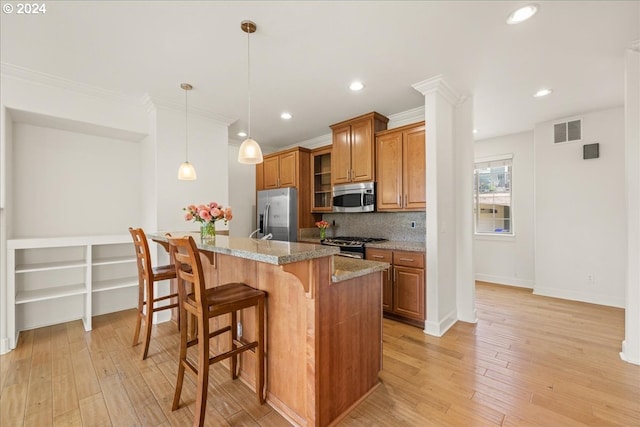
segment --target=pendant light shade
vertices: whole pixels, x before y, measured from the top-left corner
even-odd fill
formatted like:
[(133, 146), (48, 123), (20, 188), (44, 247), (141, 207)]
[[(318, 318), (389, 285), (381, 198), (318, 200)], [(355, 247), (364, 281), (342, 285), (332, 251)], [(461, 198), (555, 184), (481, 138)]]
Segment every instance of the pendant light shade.
[(196, 172), (194, 167), (188, 160), (188, 119), (187, 115), (188, 111), (187, 95), (188, 91), (192, 89), (192, 85), (187, 83), (183, 83), (179, 86), (185, 91), (185, 161), (180, 165), (178, 173), (178, 180), (196, 180), (197, 178)]
[(238, 162), (245, 164), (258, 164), (263, 162), (263, 157), (261, 149), (258, 143), (251, 136), (251, 96), (250, 73), (250, 34), (256, 31), (257, 27), (255, 23), (251, 21), (241, 21), (241, 28), (247, 35), (247, 71), (248, 93), (248, 128), (247, 137), (241, 144), (238, 155)]
[(197, 178), (196, 172), (194, 167), (190, 162), (186, 161), (180, 165), (178, 173), (178, 179), (181, 180), (196, 180)]
[(246, 138), (241, 144), (238, 156), (238, 162), (246, 164), (258, 164), (263, 162), (263, 157), (261, 149), (258, 143), (254, 140), (250, 138)]

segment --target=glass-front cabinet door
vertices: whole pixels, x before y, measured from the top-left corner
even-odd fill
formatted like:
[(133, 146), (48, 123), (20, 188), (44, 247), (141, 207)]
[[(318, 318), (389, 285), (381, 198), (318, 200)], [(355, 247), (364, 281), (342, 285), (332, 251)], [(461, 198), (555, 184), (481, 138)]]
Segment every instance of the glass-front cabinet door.
[(332, 212), (331, 165), (331, 156), (332, 146), (327, 146), (314, 150), (311, 154), (311, 162), (312, 166), (311, 171), (312, 175), (311, 179), (313, 192), (311, 212)]

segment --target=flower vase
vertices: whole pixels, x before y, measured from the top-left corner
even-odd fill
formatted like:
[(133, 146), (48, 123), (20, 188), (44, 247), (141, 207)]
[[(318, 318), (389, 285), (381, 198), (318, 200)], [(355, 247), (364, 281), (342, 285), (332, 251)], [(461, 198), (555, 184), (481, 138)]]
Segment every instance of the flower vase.
[(326, 238), (326, 229), (322, 228), (320, 228), (320, 240), (325, 240)]
[(216, 231), (215, 226), (215, 222), (204, 222), (201, 226), (201, 240), (204, 242), (211, 242), (215, 241)]

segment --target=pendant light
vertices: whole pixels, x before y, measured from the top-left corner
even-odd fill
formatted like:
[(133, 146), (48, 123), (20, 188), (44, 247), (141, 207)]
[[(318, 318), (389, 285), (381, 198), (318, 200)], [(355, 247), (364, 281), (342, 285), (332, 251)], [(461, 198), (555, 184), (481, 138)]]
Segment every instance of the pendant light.
[(241, 144), (238, 155), (238, 162), (245, 164), (258, 164), (263, 162), (263, 157), (261, 149), (259, 145), (251, 136), (251, 96), (250, 73), (250, 34), (256, 31), (257, 27), (255, 23), (251, 21), (246, 20), (241, 22), (241, 28), (247, 35), (247, 71), (248, 93), (248, 126), (247, 137)]
[(178, 180), (196, 180), (197, 178), (196, 172), (194, 167), (188, 160), (188, 108), (187, 95), (188, 91), (192, 89), (192, 85), (187, 83), (183, 83), (179, 86), (185, 91), (185, 161), (180, 165), (178, 173)]

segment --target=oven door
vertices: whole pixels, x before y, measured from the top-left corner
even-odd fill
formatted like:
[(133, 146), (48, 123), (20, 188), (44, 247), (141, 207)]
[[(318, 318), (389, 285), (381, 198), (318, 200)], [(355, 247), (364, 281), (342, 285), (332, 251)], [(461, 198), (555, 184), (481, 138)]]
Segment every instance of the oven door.
[(335, 255), (345, 257), (358, 259), (362, 259), (364, 258), (364, 254), (360, 252), (351, 251), (343, 248), (340, 253), (335, 254)]

